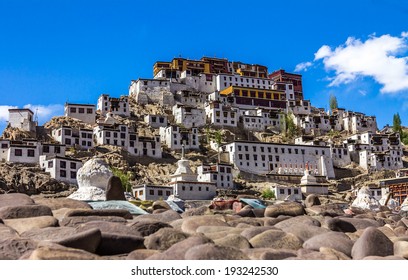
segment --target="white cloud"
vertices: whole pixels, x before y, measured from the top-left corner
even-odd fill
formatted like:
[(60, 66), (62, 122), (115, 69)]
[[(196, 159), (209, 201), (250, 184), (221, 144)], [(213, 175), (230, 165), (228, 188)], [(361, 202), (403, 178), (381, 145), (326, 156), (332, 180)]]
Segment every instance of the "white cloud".
[(400, 37), (394, 37), (390, 35), (385, 35), (378, 37), (371, 35), (364, 43), (359, 39), (349, 37), (344, 45), (340, 45), (333, 50), (328, 45), (323, 45), (315, 54), (315, 61), (322, 59), (325, 67), (326, 71), (335, 70), (335, 76), (331, 78), (330, 86), (350, 83), (359, 77), (371, 77), (377, 82), (382, 85), (381, 93), (395, 93), (404, 90), (408, 90), (408, 57), (397, 56), (405, 53), (408, 48), (407, 40), (408, 36), (408, 32), (403, 32)]
[(312, 63), (310, 62), (303, 62), (298, 64), (297, 64), (294, 71), (297, 72), (303, 71), (307, 71), (307, 70), (311, 65), (312, 67)]
[(8, 114), (9, 116), (8, 110), (11, 109), (17, 108), (18, 107), (5, 105), (0, 105), (0, 122), (7, 121), (8, 121)]
[(313, 60), (317, 60), (331, 55), (332, 53), (331, 48), (329, 46), (325, 45), (323, 45), (315, 54), (315, 59)]
[(64, 111), (64, 106), (60, 104), (39, 105), (36, 105), (28, 104), (23, 106), (25, 108), (32, 110), (37, 117), (40, 125), (45, 122), (46, 122), (55, 116), (59, 116), (63, 115)]

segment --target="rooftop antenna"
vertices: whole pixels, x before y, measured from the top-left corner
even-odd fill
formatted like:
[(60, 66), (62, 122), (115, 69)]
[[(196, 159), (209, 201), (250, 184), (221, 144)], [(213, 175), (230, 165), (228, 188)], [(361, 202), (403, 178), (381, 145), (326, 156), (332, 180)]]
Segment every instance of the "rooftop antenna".
[(183, 142), (182, 147), (182, 154), (181, 158), (182, 160), (185, 159), (185, 145)]
[(38, 126), (38, 108), (37, 106), (36, 111), (34, 117), (34, 122), (36, 122)]

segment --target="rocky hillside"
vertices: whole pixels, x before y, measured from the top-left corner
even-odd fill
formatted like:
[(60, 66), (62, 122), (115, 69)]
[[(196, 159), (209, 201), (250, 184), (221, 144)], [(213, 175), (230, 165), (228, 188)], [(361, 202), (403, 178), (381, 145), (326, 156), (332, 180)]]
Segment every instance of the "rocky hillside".
[(30, 194), (37, 194), (41, 193), (45, 194), (50, 193), (59, 193), (68, 191), (72, 191), (74, 187), (51, 178), (49, 174), (43, 172), (39, 167), (20, 164), (16, 164), (0, 163), (0, 193), (10, 193), (14, 192)]

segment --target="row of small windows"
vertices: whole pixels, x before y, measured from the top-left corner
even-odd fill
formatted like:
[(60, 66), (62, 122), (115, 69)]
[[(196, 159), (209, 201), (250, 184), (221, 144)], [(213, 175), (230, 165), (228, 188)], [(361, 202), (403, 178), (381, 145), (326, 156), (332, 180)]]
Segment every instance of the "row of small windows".
[[(70, 113), (76, 113), (78, 112), (80, 114), (84, 114), (85, 112), (85, 108), (81, 108), (71, 107), (70, 109)], [(91, 108), (87, 108), (86, 111), (87, 114), (93, 114), (94, 112), (95, 111)]]
[[(255, 79), (251, 79), (252, 83), (260, 83), (260, 80), (256, 79), (255, 81)], [(244, 78), (240, 78), (240, 82), (244, 82)], [(235, 78), (235, 82), (238, 82), (238, 78), (236, 76)], [(249, 79), (247, 78), (246, 77), (246, 82), (249, 83)], [(228, 80), (226, 79), (228, 78), (224, 76), (224, 81)], [(232, 81), (232, 77), (229, 77), (229, 81)], [(262, 80), (262, 84), (265, 84), (265, 80)], [(266, 83), (269, 85), (272, 83), (269, 81)]]
[[(61, 160), (59, 165), (60, 165), (61, 170), (62, 169), (66, 169), (67, 167), (67, 162), (62, 160)], [(69, 167), (70, 165), (70, 169), (76, 170), (77, 168), (77, 163), (75, 162), (70, 162)], [(53, 165), (54, 167), (53, 161), (48, 161), (48, 168), (53, 168)]]
[[(182, 191), (186, 191), (186, 186), (183, 186), (181, 187)], [(202, 191), (202, 187), (200, 185), (197, 189), (198, 191)], [(193, 191), (193, 186), (190, 186), (189, 189), (189, 191)], [(207, 191), (209, 191), (209, 187), (205, 187), (205, 191), (209, 192)]]
[[(281, 195), (285, 194), (285, 189), (279, 189), (279, 194), (283, 194)], [(287, 189), (287, 194), (290, 195), (292, 194), (292, 190), (291, 189)], [(299, 194), (299, 190), (298, 189), (294, 189), (293, 192), (295, 194)]]

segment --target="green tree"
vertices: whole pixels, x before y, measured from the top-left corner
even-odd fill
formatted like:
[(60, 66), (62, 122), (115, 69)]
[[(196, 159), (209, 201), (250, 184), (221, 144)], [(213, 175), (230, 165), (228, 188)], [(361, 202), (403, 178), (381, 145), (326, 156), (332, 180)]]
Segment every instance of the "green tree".
[(132, 177), (130, 172), (125, 172), (117, 168), (111, 168), (112, 171), (114, 176), (119, 177), (121, 181), (123, 189), (127, 192), (130, 192), (131, 190), (131, 184), (130, 182)]
[(222, 143), (223, 139), (223, 134), (221, 130), (216, 130), (213, 134), (213, 140), (216, 142), (218, 151), (218, 162), (220, 162), (220, 147)]
[(332, 112), (333, 110), (338, 108), (338, 104), (337, 99), (335, 95), (331, 94), (329, 100), (329, 105)]
[(293, 118), (294, 118), (293, 114), (289, 113), (290, 114), (283, 114), (283, 122), (281, 122), (281, 129), (285, 137), (292, 138), (297, 135), (298, 135), (299, 130), (295, 123), (294, 122)]
[(264, 188), (261, 194), (261, 197), (265, 199), (269, 199), (267, 200), (273, 199), (275, 198), (275, 194), (273, 190), (269, 188)]
[(394, 114), (393, 119), (393, 131), (396, 132), (398, 132), (402, 137), (401, 117), (400, 119), (399, 113), (395, 113), (397, 114)]

